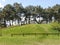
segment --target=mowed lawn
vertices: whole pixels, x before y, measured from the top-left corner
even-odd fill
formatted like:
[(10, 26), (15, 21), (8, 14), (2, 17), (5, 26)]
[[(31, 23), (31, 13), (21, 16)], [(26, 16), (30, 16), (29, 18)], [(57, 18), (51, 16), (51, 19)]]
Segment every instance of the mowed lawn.
[(50, 24), (28, 24), (30, 25), (17, 26), (14, 27), (14, 26), (6, 28), (4, 28), (0, 29), (0, 34), (2, 34), (2, 36), (0, 36), (0, 45), (60, 45), (60, 35), (23, 35), (25, 36), (21, 35), (17, 35), (11, 36), (11, 34), (15, 34), (28, 33), (54, 33), (59, 31), (57, 31), (52, 29), (52, 25)]

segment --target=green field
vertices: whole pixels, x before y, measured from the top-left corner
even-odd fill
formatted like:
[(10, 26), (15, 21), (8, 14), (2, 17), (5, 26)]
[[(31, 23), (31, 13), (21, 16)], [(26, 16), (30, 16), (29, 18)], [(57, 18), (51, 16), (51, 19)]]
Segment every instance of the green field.
[(21, 35), (17, 35), (11, 36), (11, 34), (15, 34), (28, 33), (54, 33), (59, 32), (57, 30), (53, 30), (52, 27), (52, 25), (50, 24), (27, 24), (29, 25), (19, 26), (14, 26), (6, 28), (1, 28), (0, 30), (0, 34), (2, 34), (2, 36), (0, 36), (0, 45), (60, 45), (60, 34), (59, 36), (57, 35), (23, 35), (25, 36)]

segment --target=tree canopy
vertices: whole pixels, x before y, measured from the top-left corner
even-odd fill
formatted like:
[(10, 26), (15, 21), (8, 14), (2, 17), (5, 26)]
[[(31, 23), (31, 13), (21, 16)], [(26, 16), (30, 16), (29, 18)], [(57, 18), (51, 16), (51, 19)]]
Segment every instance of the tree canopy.
[[(9, 4), (5, 5), (3, 9), (1, 11), (1, 7), (0, 10), (0, 18), (2, 16), (6, 18), (6, 19), (11, 18), (13, 18), (19, 13), (25, 13), (27, 15), (28, 14), (29, 15), (33, 14), (31, 15), (36, 14), (44, 14), (44, 16), (50, 18), (48, 17), (55, 16), (56, 20), (58, 20), (59, 19), (60, 21), (60, 5), (58, 4), (54, 5), (53, 7), (49, 7), (45, 9), (44, 9), (39, 5), (35, 6), (31, 5), (24, 7), (23, 6), (20, 2), (20, 4), (16, 2), (17, 3), (12, 4), (14, 5)], [(7, 17), (8, 17), (9, 18), (7, 18)]]

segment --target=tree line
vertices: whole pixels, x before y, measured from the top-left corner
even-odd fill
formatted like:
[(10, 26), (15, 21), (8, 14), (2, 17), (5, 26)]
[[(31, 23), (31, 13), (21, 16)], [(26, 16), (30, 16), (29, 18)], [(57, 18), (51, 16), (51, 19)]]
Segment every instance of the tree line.
[(18, 3), (14, 3), (13, 5), (9, 4), (5, 5), (4, 8), (0, 8), (0, 22), (3, 17), (5, 21), (5, 19), (9, 20), (8, 19), (14, 20), (12, 19), (17, 18), (16, 14), (17, 16), (20, 12), (20, 14), (23, 13), (26, 15), (27, 18), (28, 16), (37, 14), (41, 15), (47, 19), (49, 18), (50, 21), (53, 15), (55, 17), (55, 21), (58, 21), (59, 24), (60, 20), (60, 5), (58, 4), (57, 4), (52, 7), (44, 8), (46, 9), (43, 8), (39, 5), (35, 6), (31, 5), (24, 7), (23, 6), (20, 2), (20, 4)]

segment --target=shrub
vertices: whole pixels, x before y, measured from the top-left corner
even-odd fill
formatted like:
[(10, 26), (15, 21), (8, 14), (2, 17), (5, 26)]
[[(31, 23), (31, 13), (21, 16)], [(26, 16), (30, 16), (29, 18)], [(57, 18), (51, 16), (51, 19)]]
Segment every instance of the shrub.
[(56, 21), (55, 23), (52, 23), (52, 29), (55, 30), (59, 31), (60, 33), (60, 23), (59, 25)]

